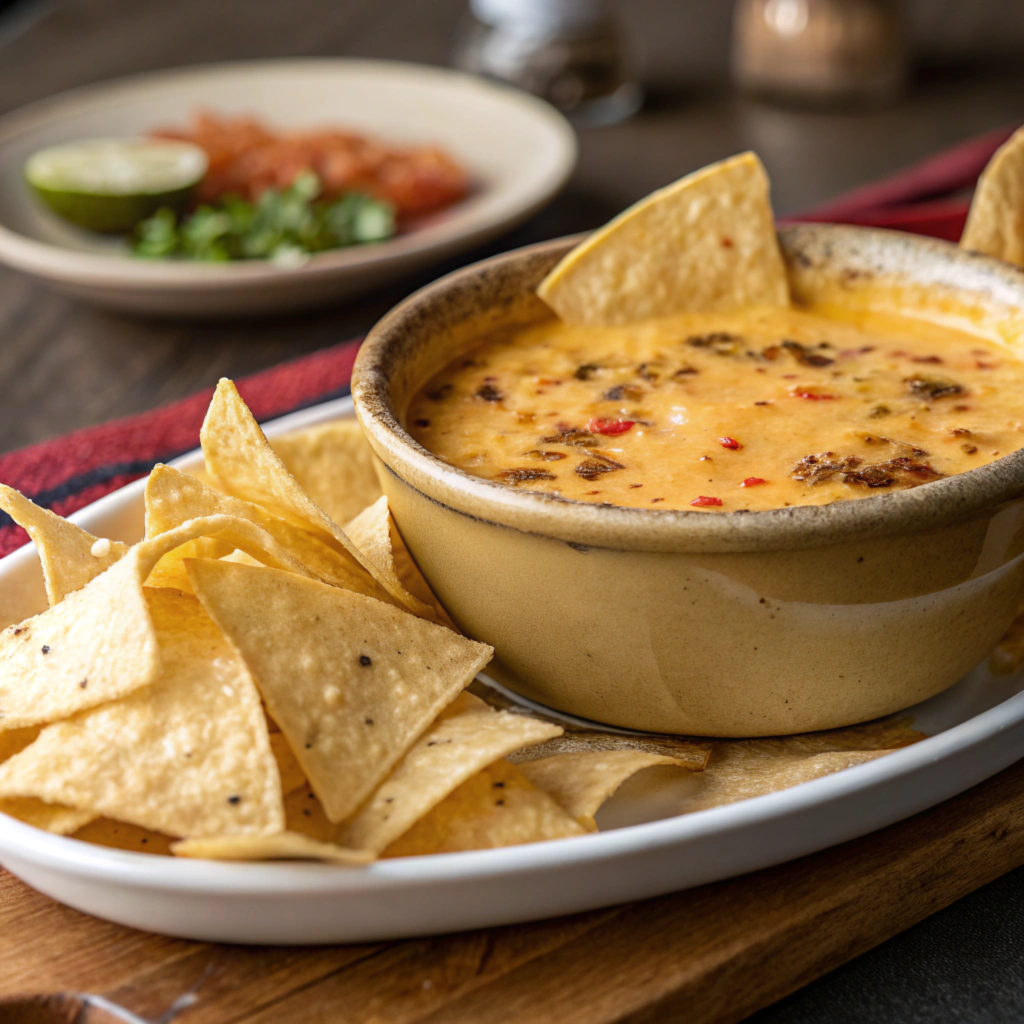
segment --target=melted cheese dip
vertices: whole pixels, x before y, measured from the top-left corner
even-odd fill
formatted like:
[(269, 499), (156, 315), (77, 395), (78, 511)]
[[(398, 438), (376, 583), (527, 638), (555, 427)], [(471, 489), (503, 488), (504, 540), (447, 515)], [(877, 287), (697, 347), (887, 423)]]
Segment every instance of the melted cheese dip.
[(494, 336), (435, 376), (412, 400), (406, 426), (422, 446), (469, 473), (519, 488), (554, 493), (568, 499), (656, 509), (753, 510), (861, 498), (910, 487), (981, 466), (1024, 446), (1024, 364), (1004, 348), (983, 339), (930, 323), (875, 313), (829, 310), (771, 309), (730, 315), (690, 315), (616, 328), (571, 327), (557, 321)]

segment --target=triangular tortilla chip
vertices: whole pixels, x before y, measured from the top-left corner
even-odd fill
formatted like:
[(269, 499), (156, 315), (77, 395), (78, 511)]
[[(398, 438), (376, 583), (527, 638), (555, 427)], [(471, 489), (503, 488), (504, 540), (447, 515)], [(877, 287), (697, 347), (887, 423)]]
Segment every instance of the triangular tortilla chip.
[(962, 248), (992, 256), (1024, 268), (1024, 129), (1020, 129), (997, 151), (979, 177), (960, 244)]
[(132, 548), (127, 555), (91, 582), (45, 612), (0, 632), (0, 731), (50, 722), (128, 694), (153, 680), (159, 668), (159, 652), (142, 585), (162, 558), (193, 538), (210, 535), (225, 538), (232, 547), (248, 551), (273, 567), (308, 576), (309, 571), (264, 531), (247, 521), (219, 514), (194, 520)]
[(50, 511), (36, 505), (13, 488), (0, 484), (0, 508), (28, 532), (37, 549), (42, 567), (47, 595), (51, 606), (58, 604), (68, 594), (80, 589), (126, 554), (129, 547), (120, 542), (97, 538), (74, 524)]
[(270, 732), (270, 739), (271, 748), (277, 765), (281, 781), (282, 792), (286, 795), (301, 788), (307, 783), (301, 768), (284, 734), (280, 732)]
[(74, 839), (110, 848), (151, 854), (170, 855), (173, 839), (160, 833), (131, 824), (103, 817), (99, 817), (83, 826), (72, 835)]
[[(248, 501), (222, 494), (189, 475), (168, 466), (158, 465), (151, 473), (146, 485), (146, 536), (152, 538), (195, 518), (219, 514), (232, 515), (253, 523), (265, 531), (308, 569), (310, 573), (328, 583), (389, 601), (391, 596), (364, 570), (348, 556), (330, 547), (309, 532)], [(229, 552), (197, 551), (184, 557), (222, 557)]]
[(344, 524), (381, 495), (381, 489), (375, 466), (375, 456), (357, 420), (353, 417), (335, 421), (270, 439), (271, 446), (281, 459), (285, 466), (315, 503), (337, 523)]
[(412, 856), (511, 846), (585, 834), (585, 830), (547, 794), (532, 784), (515, 765), (503, 760), (486, 768), (465, 782), (383, 852), (384, 857)]
[(156, 675), (160, 664), (157, 643), (143, 593), (137, 548), (83, 588), (72, 593), (54, 607), (0, 633), (0, 729), (24, 727), (63, 718), (85, 708), (121, 697), (150, 682)]
[(191, 594), (191, 586), (184, 563), (186, 559), (202, 557), (211, 558), (228, 557), (236, 550), (231, 544), (213, 537), (198, 537), (183, 544), (161, 558), (145, 582), (146, 586), (156, 589), (177, 589), (187, 594)]
[[(511, 763), (520, 764), (558, 754), (626, 750), (636, 751), (665, 756), (693, 771), (701, 771), (706, 767), (713, 748), (713, 741), (655, 734), (628, 734), (581, 727), (568, 720), (555, 718), (518, 703), (493, 686), (476, 679), (469, 690), (495, 708), (561, 725), (565, 734), (507, 755)], [(489, 672), (501, 679), (492, 666)]]
[(530, 781), (553, 797), (560, 806), (587, 830), (596, 832), (597, 826), (594, 816), (602, 805), (619, 787), (624, 781), (641, 770), (658, 765), (668, 765), (685, 768), (684, 764), (670, 757), (636, 750), (618, 750), (563, 754), (519, 764), (519, 768)]
[(306, 860), (322, 861), (342, 866), (356, 867), (365, 865), (375, 859), (365, 851), (348, 850), (332, 843), (320, 842), (302, 834), (290, 832), (282, 832), (274, 835), (258, 836), (232, 836), (185, 840), (171, 845), (171, 852), (177, 856), (201, 859), (240, 861)]
[(760, 160), (752, 153), (745, 153), (696, 171), (632, 206), (568, 253), (539, 285), (536, 293), (567, 323), (585, 325), (616, 325), (688, 312), (722, 311), (752, 306), (785, 306), (789, 304), (788, 282), (779, 247), (769, 197), (769, 181)]
[(35, 742), (0, 766), (0, 797), (34, 796), (176, 836), (188, 837), (280, 831), (284, 825), (281, 786), (258, 693), (243, 662), (192, 597), (168, 590), (150, 590), (146, 595), (159, 641), (162, 667), (159, 676), (144, 690), (44, 728)]
[(316, 533), (347, 553), (368, 571), (372, 571), (339, 526), (308, 496), (272, 448), (232, 381), (222, 377), (217, 386), (201, 430), (201, 443), (207, 469), (226, 493), (258, 505), (281, 517)]
[[(0, 813), (8, 815), (33, 826), (58, 834), (69, 834), (94, 818), (93, 814), (58, 805), (49, 804), (36, 798), (26, 797), (20, 798), (0, 799)], [(41, 729), (37, 726), (0, 732), (0, 764), (29, 746), (38, 736)]]
[(379, 601), (290, 574), (221, 561), (197, 560), (188, 564), (192, 586), (213, 619), (242, 653), (264, 698), (269, 714), (285, 734), (306, 776), (333, 821), (341, 821), (356, 809), (433, 721), (491, 657), (492, 649)]
[(27, 747), (39, 736), (40, 726), (24, 727), (0, 732), (0, 764)]
[(313, 501), (289, 472), (271, 446), (232, 382), (223, 378), (218, 384), (201, 431), (201, 443), (207, 467), (227, 493), (262, 506), (282, 518), (314, 531), (319, 536), (350, 556), (401, 602), (405, 596), (404, 588), (391, 590), (387, 579), (381, 577), (375, 567), (356, 547), (338, 524)]
[(493, 710), (471, 694), (463, 693), (446, 709), (400, 761), (394, 770), (347, 823), (338, 840), (348, 847), (381, 852), (468, 779), (493, 762), (522, 747), (548, 739), (561, 733), (559, 727), (530, 718)]
[(0, 813), (8, 815), (24, 823), (57, 835), (68, 835), (77, 831), (94, 820), (97, 816), (94, 812), (46, 802), (35, 797), (15, 797), (0, 799)]
[(344, 825), (331, 822), (327, 816), (322, 804), (307, 783), (301, 786), (285, 796), (285, 809), (286, 831), (292, 831), (325, 842), (340, 843)]
[(716, 741), (709, 764), (704, 772), (694, 777), (698, 785), (683, 803), (680, 814), (723, 805), (782, 790), (872, 760), (925, 738), (925, 734), (912, 728), (912, 718), (891, 717), (851, 727), (814, 733), (764, 739)]
[(432, 619), (436, 618), (432, 605), (417, 598), (406, 589), (398, 575), (393, 553), (391, 523), (387, 497), (383, 495), (346, 524), (345, 530), (352, 542), (374, 567), (376, 577), (382, 581), (390, 593), (396, 596), (400, 603), (415, 614)]

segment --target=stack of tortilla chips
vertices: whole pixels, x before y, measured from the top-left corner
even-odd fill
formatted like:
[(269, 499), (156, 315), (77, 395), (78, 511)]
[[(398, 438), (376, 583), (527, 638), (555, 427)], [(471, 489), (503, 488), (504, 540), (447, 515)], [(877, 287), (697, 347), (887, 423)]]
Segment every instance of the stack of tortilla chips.
[(577, 835), (595, 828), (593, 813), (624, 778), (655, 763), (703, 768), (707, 745), (679, 743), (676, 757), (657, 751), (579, 746), (516, 767), (506, 757), (562, 736), (563, 728), (542, 718), (495, 708), (465, 690), (493, 652), (456, 632), (402, 545), (374, 474), (372, 458), (355, 421), (338, 422), (287, 437), (272, 448), (229, 380), (220, 382), (201, 434), (207, 469), (203, 479), (158, 465), (146, 487), (146, 539), (132, 547), (95, 537), (4, 487), (0, 505), (30, 532), (40, 554), (50, 609), (0, 633), (0, 810), (42, 829), (132, 848), (212, 859), (310, 858), (355, 865), (380, 857), (485, 848)]

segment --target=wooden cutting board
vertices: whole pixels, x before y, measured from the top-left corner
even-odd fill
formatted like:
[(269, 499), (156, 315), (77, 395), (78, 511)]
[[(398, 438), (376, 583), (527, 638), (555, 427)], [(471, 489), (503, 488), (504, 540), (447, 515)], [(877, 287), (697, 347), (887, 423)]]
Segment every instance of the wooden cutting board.
[[(1024, 760), (989, 781), (936, 808), (870, 836), (773, 869), (657, 899), (545, 922), (402, 942), (315, 948), (255, 948), (197, 943), (146, 934), (89, 918), (55, 903), (0, 872), (0, 996), (93, 992), (153, 1022), (179, 999), (179, 1024), (411, 1024), (423, 1021), (468, 1024), (595, 1024), (686, 1019), (687, 1024), (740, 1020), (1024, 862)], [(0, 1024), (106, 1024), (113, 1019), (101, 1008), (52, 1000), (22, 1013), (14, 1004), (0, 1005)]]

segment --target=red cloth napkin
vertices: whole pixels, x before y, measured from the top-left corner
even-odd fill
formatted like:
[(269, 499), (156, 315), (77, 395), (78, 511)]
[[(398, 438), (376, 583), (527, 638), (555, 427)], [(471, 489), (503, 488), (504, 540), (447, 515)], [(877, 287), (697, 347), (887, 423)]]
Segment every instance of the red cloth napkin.
[[(156, 463), (167, 461), (198, 446), (199, 429), (213, 390), (208, 390), (147, 413), (115, 421), (0, 456), (0, 481), (15, 487), (38, 503), (66, 516), (149, 471)], [(806, 221), (842, 222), (896, 228), (955, 241), (960, 237), (967, 211), (968, 201), (949, 195), (971, 188), (990, 157), (1012, 132), (1001, 129), (957, 145), (883, 181), (872, 183), (792, 219)], [(288, 362), (238, 382), (240, 393), (261, 422), (347, 393), (358, 339)], [(26, 543), (27, 535), (0, 512), (0, 557)]]
[(1015, 129), (1001, 128), (966, 141), (920, 162), (888, 178), (864, 186), (793, 218), (800, 221), (846, 223), (890, 228), (927, 235), (955, 242), (961, 237), (969, 205), (969, 199), (956, 194), (972, 189), (978, 177), (996, 150), (1008, 139)]

